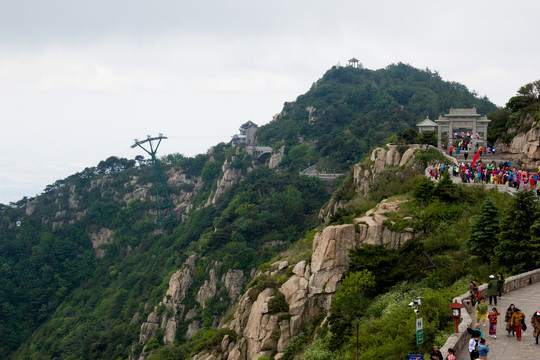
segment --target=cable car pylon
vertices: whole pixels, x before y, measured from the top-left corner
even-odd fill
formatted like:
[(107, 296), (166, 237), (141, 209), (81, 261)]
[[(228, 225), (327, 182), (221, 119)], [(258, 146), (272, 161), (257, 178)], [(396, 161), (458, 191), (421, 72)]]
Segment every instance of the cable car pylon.
[[(163, 231), (163, 226), (170, 223), (177, 225), (178, 221), (174, 211), (174, 207), (171, 201), (164, 177), (160, 168), (158, 159), (156, 157), (157, 150), (162, 140), (167, 138), (160, 133), (158, 137), (152, 137), (148, 134), (147, 139), (140, 141), (136, 139), (134, 144), (131, 148), (139, 147), (151, 156), (154, 180), (156, 201), (157, 217), (157, 221)], [(148, 143), (149, 150), (142, 145)], [(154, 142), (158, 142), (154, 146)]]

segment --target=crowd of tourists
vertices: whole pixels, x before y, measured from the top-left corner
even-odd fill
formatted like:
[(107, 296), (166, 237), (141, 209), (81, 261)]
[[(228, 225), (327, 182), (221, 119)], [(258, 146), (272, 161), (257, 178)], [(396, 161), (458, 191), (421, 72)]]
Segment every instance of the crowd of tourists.
[[(472, 328), (468, 326), (467, 331), (471, 337), (468, 344), (468, 350), (470, 355), (470, 359), (479, 359), (486, 360), (490, 349), (480, 325), (486, 326), (489, 321), (489, 336), (495, 340), (497, 337), (497, 329), (498, 317), (502, 315), (497, 309), (497, 299), (501, 299), (501, 297), (504, 292), (504, 285), (505, 279), (500, 271), (496, 276), (490, 274), (488, 285), (489, 307), (485, 299), (479, 291), (476, 279), (470, 283), (469, 288), (471, 303), (474, 307), (477, 321)], [(526, 319), (526, 315), (514, 304), (510, 304), (505, 314), (504, 321), (506, 325), (505, 329), (508, 337), (516, 337), (517, 341), (521, 341), (523, 331), (527, 330)], [(539, 345), (540, 325), (540, 309), (532, 314), (530, 320), (536, 345)]]
[(478, 154), (479, 157), (484, 157), (494, 156), (496, 152), (495, 147), (496, 146), (479, 147), (478, 143), (473, 146), (465, 140), (460, 142), (457, 146), (455, 145), (450, 145), (448, 148), (448, 153), (450, 156), (463, 154), (465, 161), (468, 157), (471, 150), (474, 154)]
[[(485, 331), (481, 330), (489, 324), (488, 333), (492, 339), (497, 339), (497, 326), (499, 318), (501, 315), (497, 308), (497, 300), (500, 300), (504, 293), (504, 286), (505, 280), (503, 275), (500, 271), (497, 275), (490, 275), (488, 282), (488, 292), (489, 306), (479, 290), (478, 283), (476, 279), (470, 282), (469, 291), (471, 304), (475, 311), (477, 321), (472, 327), (467, 325), (467, 332), (470, 337), (468, 344), (468, 351), (471, 360), (478, 359), (487, 360), (490, 347), (486, 340)], [(515, 337), (517, 341), (521, 341), (522, 335), (522, 331), (527, 331), (526, 316), (523, 311), (514, 304), (510, 304), (504, 316), (505, 329), (507, 337)], [(533, 328), (533, 337), (537, 346), (539, 344), (540, 330), (540, 310), (534, 312), (530, 318), (530, 323)], [(430, 360), (456, 360), (456, 351), (449, 347), (448, 354), (445, 359), (437, 346), (433, 346), (433, 350), (430, 355)]]
[(475, 138), (478, 140), (480, 140), (480, 135), (478, 132), (474, 133), (471, 131), (457, 131), (459, 132), (454, 132), (452, 133), (453, 137), (453, 139), (467, 139)]
[(538, 180), (540, 177), (540, 166), (536, 172), (521, 170), (512, 166), (510, 161), (505, 160), (498, 163), (494, 161), (487, 163), (479, 161), (474, 164), (462, 162), (461, 164), (440, 164), (429, 169), (429, 173), (432, 178), (438, 180), (446, 170), (451, 175), (455, 177), (459, 177), (463, 183), (479, 183), (505, 185), (516, 189), (533, 190), (538, 187)]

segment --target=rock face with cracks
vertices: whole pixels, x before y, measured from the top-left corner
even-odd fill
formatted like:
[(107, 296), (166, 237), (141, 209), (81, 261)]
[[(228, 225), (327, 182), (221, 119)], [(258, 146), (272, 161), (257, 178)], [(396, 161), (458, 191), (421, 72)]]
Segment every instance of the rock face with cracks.
[[(194, 283), (196, 262), (202, 258), (195, 254), (187, 259), (181, 269), (173, 274), (169, 282), (169, 287), (163, 300), (155, 307), (141, 327), (139, 343), (144, 345), (157, 334), (157, 329), (162, 329), (164, 333), (163, 340), (164, 344), (170, 344), (174, 342), (181, 322), (186, 325), (184, 337), (190, 340), (201, 326), (201, 321), (197, 317), (200, 309), (206, 308), (206, 300), (216, 296), (222, 289), (227, 293), (231, 304), (235, 304), (240, 297), (247, 278), (243, 271), (239, 269), (230, 269), (219, 277), (218, 275), (222, 265), (220, 262), (212, 262), (206, 267), (205, 272), (208, 276), (195, 293), (195, 301), (199, 304), (187, 310), (183, 302)], [(136, 357), (133, 353), (130, 357), (131, 360), (144, 360), (151, 354), (144, 347), (142, 353)], [(215, 318), (215, 326), (219, 319)]]
[[(423, 147), (419, 145), (410, 145), (406, 151), (401, 154), (396, 145), (387, 145), (386, 148), (375, 148), (371, 154), (369, 161), (355, 164), (352, 176), (353, 188), (355, 193), (364, 197), (368, 197), (372, 187), (377, 184), (383, 171), (391, 167), (396, 167), (411, 166), (414, 162), (414, 152)], [(334, 197), (319, 211), (319, 218), (321, 221), (328, 222), (332, 216), (341, 208), (345, 207), (349, 200)]]
[[(168, 344), (173, 342), (176, 334), (178, 319), (182, 318), (185, 308), (181, 303), (185, 298), (188, 291), (193, 282), (195, 274), (195, 265), (196, 255), (192, 255), (187, 259), (182, 268), (173, 274), (169, 282), (169, 287), (165, 296), (158, 306), (155, 307), (148, 317), (146, 322), (141, 325), (141, 330), (138, 343), (145, 344), (155, 335), (157, 329), (161, 328), (165, 330), (163, 338), (164, 343)], [(149, 355), (144, 348), (138, 359), (143, 360)], [(159, 309), (165, 307), (165, 311)], [(131, 355), (130, 359), (135, 359)]]
[[(207, 205), (215, 205), (220, 198), (222, 197), (226, 190), (230, 188), (235, 184), (239, 182), (243, 179), (242, 170), (240, 169), (231, 167), (229, 162), (226, 160), (222, 167), (223, 176), (218, 180), (216, 192), (208, 198)], [(236, 158), (232, 157), (231, 162)]]
[[(239, 335), (236, 341), (226, 336), (217, 348), (205, 350), (193, 356), (192, 359), (201, 360), (234, 360), (247, 360), (275, 354), (273, 359), (281, 359), (284, 355), (284, 351), (291, 339), (299, 334), (304, 326), (317, 316), (327, 314), (330, 310), (332, 297), (339, 288), (343, 277), (349, 268), (349, 250), (363, 243), (378, 244), (386, 244), (391, 247), (398, 247), (414, 236), (412, 228), (407, 228), (402, 232), (394, 232), (387, 229), (384, 224), (387, 219), (384, 213), (399, 211), (399, 201), (392, 202), (384, 202), (361, 218), (355, 219), (353, 224), (329, 226), (315, 235), (310, 262), (302, 261), (292, 265), (283, 260), (272, 264), (269, 271), (258, 276), (276, 274), (287, 271), (293, 274), (278, 288), (267, 288), (257, 294), (250, 288), (240, 299), (233, 320), (225, 326)], [(288, 312), (271, 313), (269, 305), (278, 292), (283, 294), (289, 307)]]
[(526, 132), (520, 133), (513, 138), (509, 145), (505, 144), (501, 141), (498, 141), (495, 145), (496, 150), (499, 150), (503, 152), (520, 155), (521, 166), (525, 168), (538, 168), (540, 165), (540, 124), (533, 123), (531, 129)]

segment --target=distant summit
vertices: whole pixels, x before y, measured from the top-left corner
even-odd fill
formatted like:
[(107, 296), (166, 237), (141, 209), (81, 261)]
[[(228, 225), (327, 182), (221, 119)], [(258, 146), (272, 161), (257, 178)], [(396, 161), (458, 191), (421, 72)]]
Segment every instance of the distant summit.
[(373, 147), (381, 144), (394, 133), (410, 128), (415, 128), (417, 123), (427, 117), (435, 119), (452, 109), (475, 109), (483, 115), (496, 110), (496, 106), (485, 97), (481, 98), (461, 84), (454, 82), (443, 81), (437, 72), (417, 69), (409, 65), (401, 63), (390, 65), (384, 69), (370, 70), (358, 65), (357, 59), (353, 58), (349, 61), (350, 66), (334, 66), (312, 85), (309, 91), (299, 97), (293, 102), (285, 103), (281, 112), (268, 124), (261, 127), (257, 132), (257, 139), (262, 143), (269, 145), (281, 142), (294, 154), (302, 153), (302, 163), (298, 164), (286, 156), (284, 162), (289, 161), (289, 166), (303, 169), (308, 162), (326, 171), (347, 171), (352, 164), (359, 161)]

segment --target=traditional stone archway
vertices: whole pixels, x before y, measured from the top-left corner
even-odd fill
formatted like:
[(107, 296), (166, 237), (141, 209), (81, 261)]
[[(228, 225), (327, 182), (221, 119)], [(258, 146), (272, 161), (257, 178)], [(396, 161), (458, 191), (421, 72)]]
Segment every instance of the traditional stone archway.
[(448, 114), (441, 116), (436, 121), (438, 128), (438, 148), (441, 149), (441, 139), (443, 135), (447, 135), (450, 142), (453, 137), (454, 130), (464, 129), (471, 130), (473, 135), (471, 141), (473, 145), (478, 144), (485, 147), (487, 140), (487, 134), (488, 126), (491, 121), (488, 118), (477, 113), (476, 108), (468, 109), (457, 109), (451, 108)]

